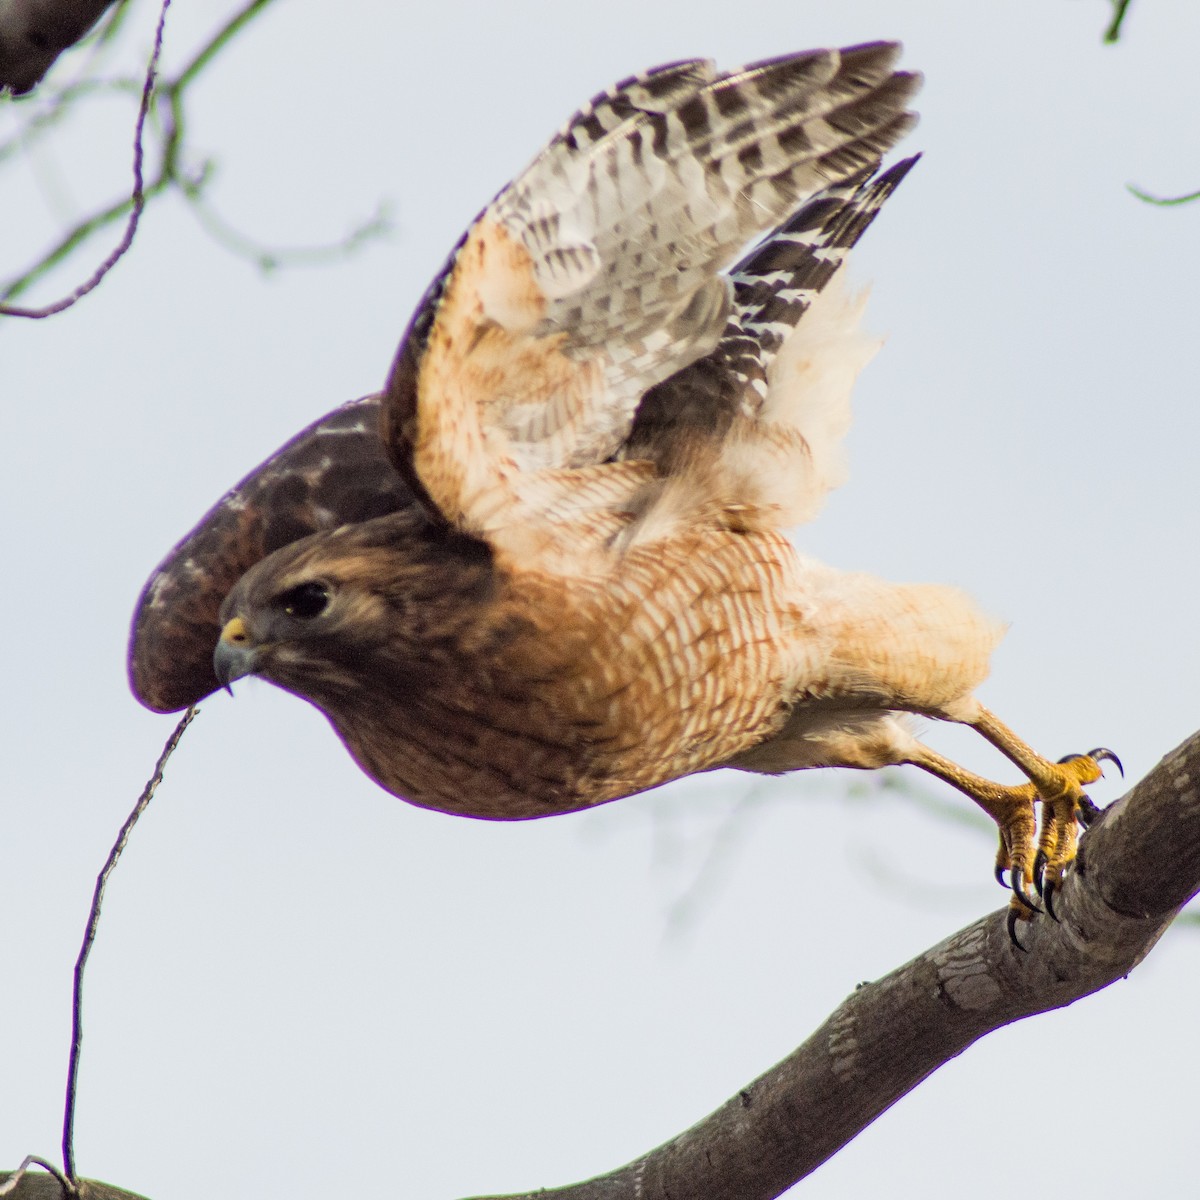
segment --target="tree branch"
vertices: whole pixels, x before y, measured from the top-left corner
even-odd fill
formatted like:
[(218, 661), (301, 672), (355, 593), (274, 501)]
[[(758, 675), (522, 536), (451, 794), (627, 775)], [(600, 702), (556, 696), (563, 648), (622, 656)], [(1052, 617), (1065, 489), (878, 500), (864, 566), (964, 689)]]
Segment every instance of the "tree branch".
[[(1129, 793), (1106, 810), (1082, 839), (1079, 856), (1056, 903), (1061, 924), (1041, 916), (1021, 928), (1028, 952), (1017, 950), (1007, 938), (1004, 909), (986, 916), (884, 978), (859, 987), (801, 1047), (692, 1128), (635, 1161), (604, 1176), (561, 1188), (476, 1200), (668, 1200), (701, 1195), (707, 1200), (773, 1200), (833, 1155), (908, 1091), (983, 1035), (1022, 1018), (1067, 1005), (1128, 975), (1145, 957), (1185, 903), (1200, 890), (1200, 732), (1169, 755)], [(60, 1185), (49, 1175), (28, 1172), (8, 1194), (14, 1200), (51, 1200), (61, 1195)], [(81, 1179), (79, 1196), (107, 1200), (138, 1200), (129, 1193)]]
[(1200, 890), (1200, 737), (1199, 733), (1174, 752), (1125, 797), (1108, 808), (1083, 839), (1079, 857), (1056, 904), (1061, 925), (1041, 916), (1020, 930), (1029, 952), (1015, 950), (1005, 933), (1005, 909), (981, 919), (879, 981), (859, 987), (800, 1048), (691, 1129), (617, 1171), (580, 1184), (485, 1200), (664, 1200), (701, 1195), (708, 1200), (772, 1200), (828, 1159), (908, 1091), (983, 1035), (1022, 1018), (1069, 1004), (1127, 975), (1145, 957), (1184, 903)]
[[(6, 1193), (6, 1200), (63, 1200), (64, 1192), (61, 1184), (49, 1173), (23, 1173), (11, 1192)], [(78, 1200), (146, 1200), (143, 1196), (92, 1180), (79, 1180), (77, 1194)], [(0, 1185), (7, 1184), (17, 1173), (0, 1172)]]

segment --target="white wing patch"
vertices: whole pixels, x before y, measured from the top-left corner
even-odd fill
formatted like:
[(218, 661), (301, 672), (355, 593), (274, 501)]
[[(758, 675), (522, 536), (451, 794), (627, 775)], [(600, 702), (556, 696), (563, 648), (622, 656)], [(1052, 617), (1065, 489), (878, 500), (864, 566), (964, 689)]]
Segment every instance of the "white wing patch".
[[(415, 472), (433, 504), (452, 525), (487, 537), (496, 546), (530, 543), (529, 522), (560, 529), (570, 505), (561, 476), (540, 487), (539, 474), (601, 468), (615, 471), (608, 518), (586, 524), (641, 541), (674, 524), (671, 514), (704, 511), (733, 526), (778, 526), (807, 516), (836, 479), (834, 447), (843, 430), (849, 386), (865, 358), (860, 345), (842, 328), (859, 309), (847, 308), (812, 329), (774, 372), (759, 411), (731, 429), (717, 462), (710, 456), (686, 481), (649, 479), (645, 467), (629, 471), (615, 464), (645, 392), (716, 350), (736, 316), (733, 278), (721, 274), (751, 238), (781, 223), (797, 206), (841, 180), (859, 178), (913, 122), (905, 106), (919, 79), (893, 70), (897, 47), (876, 45), (787, 56), (718, 77), (706, 63), (677, 64), (620, 85), (584, 108), (482, 215), (462, 243), (436, 305), (417, 373), (415, 417), (404, 422)], [(832, 359), (850, 345), (858, 347), (839, 368)]]
[(851, 425), (851, 396), (857, 377), (882, 346), (882, 340), (866, 334), (860, 326), (868, 294), (850, 295), (842, 268), (812, 302), (800, 323), (789, 333), (768, 370), (768, 385), (764, 403), (754, 420), (739, 422), (722, 448), (721, 460), (730, 475), (731, 495), (757, 513), (764, 527), (785, 528), (809, 521), (817, 514), (829, 492), (843, 483), (848, 475), (843, 440)]

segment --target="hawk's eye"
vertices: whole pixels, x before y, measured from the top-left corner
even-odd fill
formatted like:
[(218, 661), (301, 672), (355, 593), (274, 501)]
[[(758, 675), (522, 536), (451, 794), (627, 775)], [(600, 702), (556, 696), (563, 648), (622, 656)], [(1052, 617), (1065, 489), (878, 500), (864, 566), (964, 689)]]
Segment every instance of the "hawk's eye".
[(317, 618), (328, 607), (329, 591), (325, 585), (317, 582), (308, 582), (296, 586), (281, 594), (277, 600), (277, 604), (288, 616), (304, 620)]

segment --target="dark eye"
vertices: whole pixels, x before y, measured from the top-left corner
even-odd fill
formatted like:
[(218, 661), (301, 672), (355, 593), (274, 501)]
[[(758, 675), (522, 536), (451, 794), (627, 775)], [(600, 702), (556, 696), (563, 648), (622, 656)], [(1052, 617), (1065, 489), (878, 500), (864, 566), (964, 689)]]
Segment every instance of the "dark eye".
[(324, 584), (316, 582), (308, 582), (296, 586), (281, 594), (276, 603), (288, 616), (308, 621), (317, 617), (327, 608), (329, 601), (329, 590)]

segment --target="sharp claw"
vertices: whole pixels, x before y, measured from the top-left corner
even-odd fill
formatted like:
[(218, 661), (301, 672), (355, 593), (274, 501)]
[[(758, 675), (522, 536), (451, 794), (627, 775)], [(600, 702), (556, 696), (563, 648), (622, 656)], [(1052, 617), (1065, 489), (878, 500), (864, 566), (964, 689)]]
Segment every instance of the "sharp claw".
[(1124, 778), (1124, 770), (1120, 759), (1113, 751), (1104, 747), (1099, 747), (1090, 751), (1086, 755), (1077, 753), (1069, 754), (1056, 761), (1061, 765), (1080, 758), (1090, 758), (1097, 763), (1108, 761), (1114, 764), (1122, 778)]
[(1006, 923), (1007, 930), (1010, 940), (1015, 947), (1022, 952), (1027, 952), (1027, 948), (1021, 943), (1016, 934), (1017, 921), (1018, 919), (1016, 910), (1010, 907), (1007, 914)]
[(1005, 872), (1006, 868), (998, 864), (994, 867), (994, 876), (999, 885), (1007, 890), (1008, 884), (1005, 878)]
[(1089, 828), (1099, 815), (1100, 809), (1084, 794), (1077, 803), (1077, 817), (1080, 824), (1085, 828)]
[(1042, 896), (1045, 906), (1047, 914), (1057, 923), (1061, 923), (1054, 909), (1053, 898), (1057, 887), (1052, 879), (1046, 882)]
[(1014, 871), (1010, 871), (1012, 893), (1020, 903), (1033, 912), (1038, 913), (1042, 911), (1038, 904), (1024, 891), (1024, 879)]
[(1044, 880), (1044, 874), (1048, 859), (1044, 851), (1039, 849), (1036, 854), (1033, 869), (1033, 879), (1036, 892), (1039, 896), (1043, 896)]
[(1098, 763), (1105, 761), (1112, 762), (1117, 769), (1121, 777), (1124, 778), (1124, 773), (1123, 766), (1118, 756), (1112, 751), (1104, 747), (1100, 747), (1089, 751), (1088, 756)]

